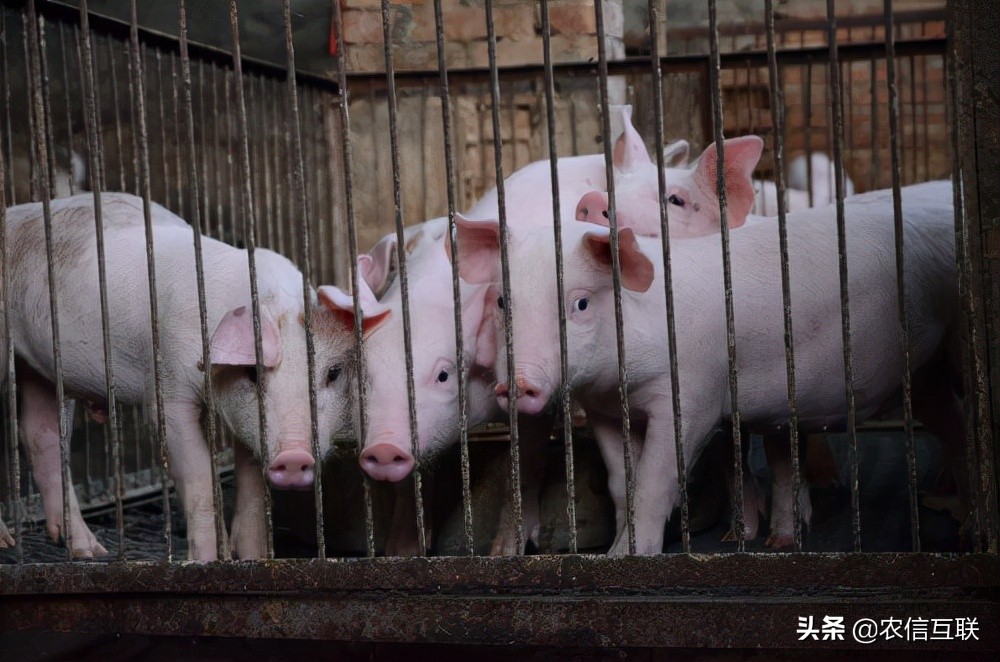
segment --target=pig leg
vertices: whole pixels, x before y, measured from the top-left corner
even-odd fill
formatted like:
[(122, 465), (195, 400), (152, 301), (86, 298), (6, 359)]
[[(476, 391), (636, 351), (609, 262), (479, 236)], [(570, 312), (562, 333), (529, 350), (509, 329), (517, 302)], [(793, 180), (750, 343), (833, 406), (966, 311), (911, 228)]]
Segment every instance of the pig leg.
[(267, 525), (265, 513), (266, 492), (268, 488), (263, 479), (262, 468), (252, 452), (242, 443), (238, 441), (234, 444), (234, 455), (236, 486), (236, 494), (230, 542), (233, 559), (261, 559), (266, 557), (267, 543)]
[[(417, 513), (413, 479), (412, 475), (405, 480), (394, 484), (395, 499), (389, 533), (387, 538), (385, 552), (386, 556), (418, 556), (426, 554), (427, 549), (421, 549), (416, 524)], [(432, 478), (424, 475), (422, 481), (424, 500), (424, 521), (425, 543), (430, 547), (432, 539), (429, 498)]]
[[(794, 543), (794, 520), (793, 505), (795, 497), (794, 492), (794, 474), (790, 457), (785, 453), (777, 453), (776, 456), (768, 456), (773, 475), (770, 526), (771, 532), (765, 543), (767, 547), (774, 549), (783, 549), (792, 547)], [(803, 521), (807, 526), (811, 519), (811, 504), (808, 487), (802, 484), (799, 493), (799, 512)]]
[(10, 548), (15, 546), (15, 541), (3, 521), (0, 519), (0, 549)]
[[(528, 416), (523, 414), (518, 416), (518, 433), (519, 441), (522, 517), (525, 542), (532, 541), (538, 549), (541, 524), (540, 519), (540, 493), (545, 471), (547, 443), (550, 437), (554, 419), (551, 415)], [(517, 527), (512, 490), (508, 488), (505, 492), (505, 500), (502, 507), (498, 529), (491, 548), (491, 555), (502, 555), (509, 556), (523, 554), (525, 550), (517, 547)]]
[(172, 401), (164, 405), (168, 448), (171, 473), (184, 509), (187, 531), (188, 559), (205, 562), (217, 560), (216, 532), (215, 528), (212, 475), (209, 448), (201, 429), (199, 408), (194, 402)]
[[(26, 451), (42, 498), (48, 531), (53, 541), (66, 538), (63, 529), (62, 465), (60, 447), (58, 403), (52, 386), (39, 376), (26, 370), (20, 371), (23, 377), (19, 385), (21, 397), (21, 423)], [(107, 555), (107, 551), (98, 541), (83, 520), (74, 488), (68, 491), (69, 505), (68, 524), (70, 529), (67, 543), (74, 558), (90, 558)], [(73, 403), (67, 400), (67, 421), (72, 421)]]
[[(766, 512), (764, 495), (757, 480), (744, 469), (743, 480), (743, 500), (742, 505), (744, 524), (744, 540), (749, 541), (756, 539), (759, 527), (759, 516)], [(731, 528), (721, 537), (721, 542), (737, 542), (736, 532)], [(733, 484), (733, 478), (727, 482), (731, 491)], [(732, 475), (731, 464), (727, 463), (728, 473)]]

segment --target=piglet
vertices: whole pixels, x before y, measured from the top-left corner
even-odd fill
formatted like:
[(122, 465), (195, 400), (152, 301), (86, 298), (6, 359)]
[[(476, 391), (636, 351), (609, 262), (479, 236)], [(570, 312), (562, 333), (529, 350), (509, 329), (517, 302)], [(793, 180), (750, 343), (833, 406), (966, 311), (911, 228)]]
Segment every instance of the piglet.
[[(258, 418), (256, 358), (247, 253), (204, 236), (202, 240), (213, 390), (217, 409), (225, 426), (242, 442), (234, 445), (237, 496), (230, 543), (233, 554), (240, 558), (261, 558), (267, 546), (262, 504), (267, 487), (261, 465), (265, 464), (270, 485), (279, 488), (309, 488), (317, 459), (312, 453), (302, 275), (290, 261), (266, 249), (256, 250), (266, 438), (261, 444)], [(163, 403), (171, 475), (177, 486), (187, 521), (188, 557), (204, 562), (216, 558), (210, 453), (201, 424), (207, 394), (203, 392), (202, 355), (192, 228), (165, 209), (153, 204)], [(10, 272), (10, 314), (22, 396), (22, 421), (27, 445), (50, 462), (58, 463), (58, 447), (48, 283), (44, 270), (45, 252), (41, 206), (33, 204), (9, 208), (7, 238), (14, 248)], [(102, 195), (114, 387), (120, 404), (141, 404), (155, 417), (149, 296), (142, 200), (126, 194)], [(103, 350), (92, 194), (52, 201), (59, 314), (63, 377), (67, 395), (106, 407)], [(340, 290), (325, 285), (309, 295), (314, 330), (319, 452), (329, 451), (331, 435), (349, 423), (353, 335), (353, 301)], [(60, 481), (40, 485), (50, 529), (62, 521)], [(387, 311), (367, 308), (364, 325), (376, 324)], [(74, 510), (72, 538), (77, 538), (78, 510)]]

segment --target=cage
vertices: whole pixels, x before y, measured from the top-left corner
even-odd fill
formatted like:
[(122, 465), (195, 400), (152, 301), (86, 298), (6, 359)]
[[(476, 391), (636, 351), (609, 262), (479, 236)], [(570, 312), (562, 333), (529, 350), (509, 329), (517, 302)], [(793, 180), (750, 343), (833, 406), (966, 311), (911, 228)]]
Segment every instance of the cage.
[[(215, 3), (31, 0), (0, 5), (4, 108), (2, 134), (4, 360), (2, 518), (10, 538), (0, 553), (0, 621), (7, 630), (419, 643), (610, 647), (810, 648), (814, 633), (832, 646), (987, 651), (996, 645), (997, 540), (991, 236), (996, 60), (988, 41), (998, 13), (969, 2), (757, 2), (492, 1)], [(578, 257), (566, 228), (590, 213), (561, 188), (579, 162), (586, 157), (593, 186), (604, 194), (610, 283), (602, 323), (613, 339), (602, 403), (571, 385), (574, 294), (563, 286)], [(246, 347), (237, 372), (216, 371), (217, 300), (271, 269), (271, 251), (289, 260), (302, 330), (295, 395), (300, 430), (293, 462), (272, 427), (287, 415), (268, 354), (270, 290), (258, 284), (243, 289)], [(928, 355), (909, 346), (927, 327), (897, 296), (934, 273), (911, 269), (913, 235), (903, 205), (903, 187), (948, 178), (948, 216), (955, 344)], [(633, 194), (619, 148), (627, 138), (652, 170), (653, 271), (663, 317), (654, 324), (667, 421), (639, 414), (644, 366), (627, 356), (641, 325), (624, 310), (636, 299), (622, 263)], [(760, 135), (763, 148), (744, 173), (779, 260), (769, 271), (780, 304), (766, 334), (780, 350), (769, 384), (740, 362), (754, 344), (737, 306), (746, 281), (740, 192), (728, 189), (726, 164), (741, 158), (731, 137)], [(483, 204), (496, 206), (496, 267), (484, 305), (495, 303), (495, 361), (510, 366), (531, 343), (557, 345), (549, 406), (540, 416), (520, 404), (535, 386), (511, 370), (492, 381), (470, 352), (466, 251)], [(703, 433), (688, 429), (691, 318), (676, 268), (686, 241), (698, 241), (718, 255), (720, 311), (712, 352), (724, 378), (708, 393), (722, 412)], [(825, 209), (836, 306), (830, 328), (838, 362), (822, 374), (801, 353), (792, 297), (807, 272), (788, 249), (799, 207)], [(545, 220), (556, 301), (545, 335), (515, 343), (524, 282), (523, 210)], [(880, 191), (893, 241), (883, 245), (881, 281), (850, 286), (852, 195)], [(719, 213), (710, 239), (674, 235), (670, 165), (688, 177), (707, 168)], [(172, 398), (180, 388), (170, 349), (182, 335), (197, 358), (195, 423), (201, 431), (197, 481), (187, 476)], [(95, 246), (90, 338), (82, 342), (70, 284), (75, 263), (60, 232)], [(851, 339), (878, 337), (902, 363), (878, 412), (865, 411), (871, 357)], [(448, 362), (430, 364), (450, 387), (444, 439), (427, 431), (434, 383), (421, 372), (438, 347), (426, 341), (426, 328), (446, 329)], [(666, 526), (649, 525), (652, 430), (671, 440), (662, 459), (674, 473)], [(107, 192), (131, 193), (137, 266), (131, 280), (114, 280), (117, 208)], [(147, 351), (131, 366), (107, 358), (132, 320), (115, 318), (115, 302), (134, 289)], [(807, 383), (814, 377), (843, 384), (835, 414), (812, 421)], [(163, 209), (185, 222), (184, 274), (171, 266)], [(893, 293), (877, 328), (856, 308), (870, 285)], [(860, 640), (857, 626), (905, 621), (905, 635)], [(20, 229), (33, 202), (36, 262), (25, 261)], [(758, 391), (782, 402), (781, 412), (764, 416), (743, 402)], [(214, 275), (233, 250), (248, 273), (223, 284)], [(337, 382), (344, 412), (334, 431), (324, 389)], [(59, 200), (75, 197), (91, 225), (76, 229)], [(342, 363), (327, 365), (329, 324), (337, 325)], [(387, 428), (400, 439), (386, 459), (372, 453)], [(910, 635), (913, 619), (946, 628), (937, 637)], [(270, 490), (307, 474), (306, 491)], [(88, 359), (89, 393), (73, 359)], [(425, 273), (434, 269), (438, 289), (427, 299)], [(30, 397), (53, 411), (42, 426)], [(224, 390), (240, 379), (240, 407)], [(145, 380), (136, 396), (121, 373)], [(380, 331), (387, 306), (398, 324)], [(285, 334), (295, 314), (272, 327)]]

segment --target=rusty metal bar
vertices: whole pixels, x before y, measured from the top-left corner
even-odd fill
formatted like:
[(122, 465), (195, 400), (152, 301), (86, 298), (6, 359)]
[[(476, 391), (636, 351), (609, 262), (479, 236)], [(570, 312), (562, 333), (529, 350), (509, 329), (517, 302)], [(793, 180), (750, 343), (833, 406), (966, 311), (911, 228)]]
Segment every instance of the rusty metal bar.
[[(474, 554), (473, 521), (468, 434), (468, 367), (465, 360), (464, 333), (461, 309), (460, 262), (458, 249), (451, 252), (452, 270), (452, 295), (454, 310), (459, 429), (460, 462), (464, 532), (466, 549), (469, 555)], [(457, 206), (455, 180), (454, 150), (451, 120), (451, 101), (445, 48), (444, 23), (441, 0), (434, 0), (435, 29), (438, 71), (440, 78), (440, 100), (441, 98), (448, 213), (448, 226), (449, 240), (457, 242), (455, 216)], [(546, 2), (542, 2), (543, 27), (546, 22)]]
[(71, 96), (70, 91), (70, 71), (67, 56), (67, 50), (65, 32), (66, 27), (64, 23), (58, 23), (59, 47), (61, 62), (61, 70), (63, 82), (64, 100), (66, 116), (67, 146), (67, 160), (68, 184), (70, 195), (76, 195), (76, 186), (73, 162), (74, 146)]
[(514, 303), (511, 297), (508, 220), (507, 216), (500, 120), (501, 102), (500, 85), (496, 49), (496, 35), (492, 0), (486, 0), (485, 9), (490, 80), (491, 117), (494, 142), (495, 177), (497, 194), (502, 293), (503, 304), (502, 310), (507, 371), (508, 403), (508, 412), (510, 428), (510, 486), (515, 522), (515, 540), (518, 551), (525, 548), (525, 537), (522, 505), (520, 459), (517, 400), (518, 396), (518, 386), (514, 377), (513, 314)]
[(727, 332), (728, 368), (728, 382), (731, 411), (733, 450), (733, 486), (731, 504), (733, 521), (732, 528), (736, 538), (737, 550), (741, 552), (745, 550), (745, 524), (743, 514), (743, 459), (741, 421), (739, 412), (738, 387), (736, 360), (736, 340), (730, 245), (730, 230), (728, 224), (728, 197), (725, 185), (723, 114), (719, 62), (717, 4), (716, 0), (709, 0), (710, 45), (712, 53), (712, 65), (710, 72), (714, 126), (714, 138), (717, 150), (716, 185), (719, 201)]
[(287, 62), (287, 93), (291, 118), (293, 150), (293, 162), (292, 175), (301, 217), (301, 255), (303, 278), (302, 283), (307, 355), (307, 371), (311, 432), (311, 448), (316, 461), (314, 487), (315, 521), (318, 558), (322, 559), (326, 557), (323, 515), (323, 499), (320, 445), (319, 439), (316, 383), (316, 371), (315, 342), (313, 326), (313, 307), (312, 266), (310, 258), (310, 217), (308, 213), (303, 166), (302, 141), (296, 80), (295, 57), (291, 19), (290, 0), (283, 0), (283, 16)]
[(60, 479), (61, 485), (62, 533), (68, 559), (72, 560), (72, 533), (69, 526), (70, 516), (70, 505), (69, 446), (66, 401), (64, 389), (58, 311), (58, 301), (50, 195), (51, 191), (51, 172), (48, 166), (51, 134), (46, 114), (48, 89), (48, 81), (41, 64), (44, 54), (40, 41), (39, 22), (34, 0), (29, 0), (23, 15), (31, 107), (35, 118), (32, 127), (33, 151), (35, 155), (34, 187), (41, 197), (44, 227), (50, 314), (60, 453)]
[[(332, 2), (333, 12), (333, 27), (338, 52), (342, 57), (338, 68), (339, 80), (342, 160), (344, 176), (344, 202), (346, 213), (350, 263), (349, 267), (354, 307), (354, 323), (357, 370), (356, 376), (358, 396), (359, 424), (359, 434), (358, 455), (363, 449), (363, 441), (366, 437), (368, 423), (366, 361), (363, 342), (363, 317), (360, 305), (360, 285), (358, 267), (358, 245), (353, 192), (353, 147), (351, 137), (349, 110), (349, 91), (347, 85), (347, 73), (341, 4), (335, 0)], [(370, 480), (362, 477), (365, 515), (366, 551), (369, 558), (375, 556), (374, 523)]]
[(632, 455), (631, 430), (628, 400), (628, 382), (626, 362), (624, 322), (622, 306), (622, 293), (621, 272), (612, 153), (608, 91), (608, 61), (606, 49), (603, 7), (602, 3), (595, 3), (598, 49), (598, 89), (602, 112), (602, 135), (607, 137), (603, 142), (607, 184), (613, 295), (617, 348), (619, 398), (621, 416), (623, 453), (626, 478), (625, 482), (627, 550), (629, 554), (636, 555), (637, 548), (635, 526), (635, 460)]
[(569, 553), (577, 553), (578, 537), (576, 517), (576, 505), (575, 468), (573, 450), (573, 430), (570, 391), (565, 288), (564, 283), (564, 248), (562, 242), (561, 204), (559, 192), (558, 160), (556, 141), (555, 106), (555, 88), (551, 47), (551, 28), (549, 16), (548, 0), (543, 0), (540, 7), (545, 71), (545, 84), (546, 115), (553, 209), (555, 250), (560, 353), (560, 396), (566, 469), (566, 486), (567, 502), (566, 511), (569, 533)]
[(880, 145), (878, 129), (880, 124), (878, 118), (880, 105), (878, 101), (877, 76), (877, 62), (874, 57), (870, 63), (870, 134), (871, 156), (870, 189), (877, 189), (881, 180), (880, 163)]
[[(238, 0), (230, 0), (230, 25), (231, 29), (237, 130), (243, 192), (241, 204), (250, 280), (251, 303), (254, 331), (254, 346), (256, 361), (256, 393), (258, 408), (262, 480), (268, 485), (267, 469), (269, 453), (267, 444), (268, 430), (264, 392), (265, 388), (261, 328), (261, 316), (255, 255), (256, 245), (256, 215), (253, 202), (252, 182), (249, 155), (247, 108), (244, 95), (238, 10)], [(265, 558), (273, 558), (272, 498), (269, 489), (264, 489), (264, 498), (266, 527)]]
[(777, 191), (777, 213), (781, 270), (787, 393), (789, 412), (789, 433), (793, 496), (792, 512), (793, 520), (793, 544), (796, 552), (802, 552), (802, 525), (799, 498), (801, 490), (801, 471), (799, 460), (798, 414), (796, 400), (794, 347), (791, 302), (787, 225), (786, 187), (784, 164), (785, 153), (784, 148), (785, 110), (783, 91), (780, 85), (780, 76), (775, 49), (774, 15), (773, 0), (765, 0), (765, 11), (767, 46), (770, 55), (769, 70), (773, 133), (774, 138), (775, 180)]
[(851, 486), (853, 547), (856, 552), (861, 550), (861, 534), (856, 417), (854, 394), (848, 285), (846, 233), (844, 207), (843, 134), (842, 100), (840, 94), (840, 84), (837, 33), (837, 19), (833, 0), (827, 0), (829, 62), (828, 79), (833, 123), (833, 148), (836, 194), (836, 206), (839, 262), (845, 389), (847, 408), (847, 428), (850, 440)]
[[(0, 12), (0, 51), (0, 60), (2, 60), (3, 70), (4, 121), (7, 162), (12, 169), (14, 161), (11, 104), (10, 83), (10, 56), (8, 52), (8, 37), (7, 12)], [(9, 176), (10, 187), (8, 197), (9, 205), (18, 205), (14, 176)]]
[[(150, 313), (156, 425), (156, 433), (163, 449), (167, 443), (163, 390), (163, 364), (160, 343), (159, 310), (155, 263), (154, 233), (150, 195), (151, 186), (148, 147), (148, 134), (145, 104), (143, 72), (141, 63), (136, 0), (131, 0), (130, 59), (130, 89), (134, 91), (134, 102), (137, 125), (132, 128), (138, 137), (138, 144), (133, 146), (134, 161), (138, 161), (137, 179), (143, 200)], [(164, 481), (163, 492), (165, 513), (170, 514), (168, 489)], [(122, 517), (121, 494), (122, 487), (119, 480), (117, 500), (118, 518)], [(165, 527), (169, 526), (165, 519)]]
[(916, 451), (913, 432), (912, 385), (909, 333), (909, 320), (906, 308), (904, 234), (901, 192), (901, 146), (899, 140), (899, 102), (896, 86), (894, 40), (892, 26), (893, 0), (884, 0), (889, 127), (894, 223), (896, 272), (900, 341), (904, 363), (903, 382), (903, 407), (907, 468), (907, 482), (909, 494), (911, 543), (914, 552), (920, 551), (919, 521), (919, 505), (917, 491)]
[[(203, 395), (206, 413), (204, 421), (212, 474), (212, 491), (217, 557), (221, 559), (226, 558), (228, 551), (225, 547), (226, 530), (223, 518), (223, 505), (221, 487), (219, 480), (216, 454), (221, 444), (217, 428), (218, 417), (212, 382), (210, 339), (208, 325), (203, 253), (202, 248), (203, 220), (197, 203), (192, 208), (193, 214), (188, 220), (192, 224), (199, 319), (199, 329), (202, 347), (203, 381)], [(195, 144), (193, 102), (191, 84), (191, 72), (187, 36), (188, 31), (186, 5), (184, 0), (178, 2), (179, 19), (178, 23), (182, 89), (184, 104), (183, 124), (187, 143), (191, 154), (187, 183), (192, 199), (197, 200), (199, 196), (199, 179), (197, 173), (197, 164), (194, 158)], [(161, 437), (161, 452), (165, 454), (166, 439)]]
[(410, 436), (415, 464), (413, 471), (414, 495), (416, 506), (416, 525), (421, 552), (427, 549), (420, 461), (421, 457), (417, 421), (414, 380), (413, 353), (408, 273), (407, 269), (400, 174), (400, 159), (398, 135), (397, 104), (392, 53), (391, 8), (389, 0), (381, 0), (381, 13), (383, 32), (383, 47), (387, 88), (387, 103), (388, 113), (396, 243), (402, 310), (407, 392)]
[(687, 554), (691, 554), (689, 500), (688, 495), (686, 462), (683, 450), (683, 431), (677, 351), (676, 323), (671, 254), (671, 242), (669, 234), (669, 217), (664, 170), (663, 88), (659, 45), (655, 27), (659, 25), (659, 9), (656, 0), (648, 0), (648, 12), (650, 31), (650, 62), (652, 71), (654, 132), (658, 174), (658, 187), (660, 218), (660, 229), (664, 270), (664, 292), (666, 307), (667, 341), (669, 358), (676, 462), (677, 462), (682, 549)]
[(115, 41), (108, 36), (105, 40), (107, 44), (107, 53), (109, 66), (111, 70), (111, 81), (112, 103), (114, 111), (115, 136), (118, 159), (117, 164), (119, 176), (119, 191), (126, 191), (125, 166), (125, 161), (120, 112), (121, 106), (118, 91), (118, 79), (115, 64)]

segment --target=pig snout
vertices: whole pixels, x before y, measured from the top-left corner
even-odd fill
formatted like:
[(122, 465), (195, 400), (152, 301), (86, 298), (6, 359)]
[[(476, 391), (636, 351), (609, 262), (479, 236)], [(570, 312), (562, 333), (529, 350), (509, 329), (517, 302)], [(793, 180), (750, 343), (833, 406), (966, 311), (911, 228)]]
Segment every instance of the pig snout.
[(579, 221), (595, 223), (595, 224), (607, 226), (609, 222), (608, 211), (609, 205), (606, 192), (592, 191), (584, 195), (580, 200), (576, 208), (575, 218)]
[(274, 487), (286, 489), (307, 489), (313, 484), (315, 461), (310, 452), (300, 449), (291, 449), (280, 452), (271, 463), (268, 471), (269, 479)]
[(365, 449), (361, 455), (360, 462), (361, 468), (374, 480), (393, 482), (398, 482), (406, 478), (413, 469), (415, 462), (411, 454), (395, 445), (388, 443), (380, 443)]
[[(522, 376), (516, 376), (516, 382), (518, 391), (517, 406), (519, 411), (528, 414), (536, 414), (541, 412), (547, 404), (549, 399), (548, 391)], [(508, 387), (505, 381), (497, 384), (495, 391), (500, 406), (506, 408), (508, 401)]]

